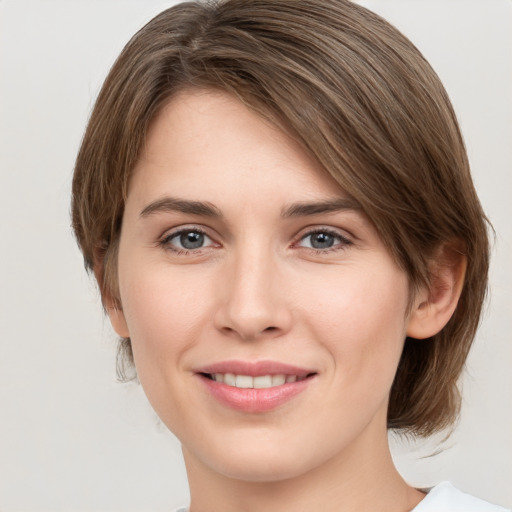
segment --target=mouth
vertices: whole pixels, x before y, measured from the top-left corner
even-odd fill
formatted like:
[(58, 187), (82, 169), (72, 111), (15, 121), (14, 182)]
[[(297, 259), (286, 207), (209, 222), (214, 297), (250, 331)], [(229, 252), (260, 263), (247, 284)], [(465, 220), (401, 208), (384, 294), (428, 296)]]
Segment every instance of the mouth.
[(299, 382), (315, 375), (315, 373), (309, 373), (305, 375), (301, 375), (293, 374), (289, 375), (283, 374), (270, 374), (254, 376), (248, 375), (228, 373), (201, 373), (202, 376), (218, 383), (222, 383), (228, 386), (243, 389), (266, 389), (280, 386), (291, 383)]
[(250, 362), (230, 361), (215, 364), (202, 368), (195, 372), (202, 382), (209, 396), (214, 398), (216, 402), (240, 412), (253, 413), (261, 413), (270, 411), (286, 403), (296, 396), (305, 392), (316, 379), (317, 372), (285, 364), (274, 362)]

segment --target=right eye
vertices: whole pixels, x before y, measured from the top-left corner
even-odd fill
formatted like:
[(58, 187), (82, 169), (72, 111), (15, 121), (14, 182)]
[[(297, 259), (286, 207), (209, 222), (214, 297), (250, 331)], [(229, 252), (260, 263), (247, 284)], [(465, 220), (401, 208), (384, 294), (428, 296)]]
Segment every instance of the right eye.
[(172, 233), (166, 237), (161, 242), (163, 246), (179, 253), (194, 251), (207, 247), (212, 246), (214, 243), (211, 238), (202, 231), (196, 228), (194, 229), (183, 229)]

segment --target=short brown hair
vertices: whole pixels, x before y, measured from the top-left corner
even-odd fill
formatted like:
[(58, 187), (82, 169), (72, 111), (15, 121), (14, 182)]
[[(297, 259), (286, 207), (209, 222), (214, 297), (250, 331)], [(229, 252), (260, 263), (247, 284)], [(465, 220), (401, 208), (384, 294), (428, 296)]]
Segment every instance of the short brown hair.
[[(388, 427), (421, 435), (430, 434), (452, 424), (461, 405), (457, 384), (477, 328), (486, 291), (489, 253), (486, 220), (472, 183), (465, 147), (450, 101), (436, 74), (412, 43), (382, 18), (347, 0), (223, 0), (216, 2), (187, 2), (174, 6), (155, 17), (130, 40), (111, 69), (92, 112), (76, 161), (72, 205), (73, 226), (88, 269), (95, 269), (103, 297), (120, 306), (117, 288), (117, 249), (129, 179), (152, 119), (178, 90), (190, 87), (220, 89), (235, 95), (249, 107), (288, 130), (347, 192), (356, 199), (370, 218), (393, 257), (409, 277), (412, 291), (430, 282), (430, 260), (439, 246), (456, 241), (468, 260), (465, 281), (457, 309), (443, 330), (428, 340), (407, 339), (390, 395)], [(119, 348), (132, 364), (130, 340), (125, 338)]]

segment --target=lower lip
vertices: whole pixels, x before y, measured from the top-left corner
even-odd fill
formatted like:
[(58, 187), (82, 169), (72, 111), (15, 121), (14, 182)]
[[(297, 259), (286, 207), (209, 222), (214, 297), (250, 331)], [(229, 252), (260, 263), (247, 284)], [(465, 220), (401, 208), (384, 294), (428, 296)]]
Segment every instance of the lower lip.
[(214, 381), (203, 375), (198, 375), (209, 392), (221, 403), (233, 409), (245, 412), (257, 413), (270, 411), (284, 404), (297, 395), (305, 391), (313, 379), (313, 375), (304, 379), (293, 383), (287, 383), (282, 385), (269, 388), (238, 388)]

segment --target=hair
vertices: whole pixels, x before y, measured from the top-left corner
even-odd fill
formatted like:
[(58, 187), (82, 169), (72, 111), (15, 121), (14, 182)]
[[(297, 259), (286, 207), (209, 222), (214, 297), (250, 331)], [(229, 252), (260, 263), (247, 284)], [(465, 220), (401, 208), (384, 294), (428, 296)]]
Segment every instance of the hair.
[[(452, 425), (459, 414), (460, 396), (457, 383), (478, 326), (487, 286), (489, 251), (486, 220), (473, 185), (464, 144), (450, 100), (435, 72), (411, 42), (384, 19), (346, 0), (222, 0), (215, 2), (185, 2), (163, 11), (136, 33), (123, 50), (110, 71), (96, 101), (76, 161), (72, 190), (72, 224), (88, 270), (95, 270), (105, 306), (121, 307), (116, 272), (119, 237), (130, 176), (153, 118), (178, 91), (188, 88), (215, 89), (227, 92), (292, 135), (363, 208), (395, 261), (407, 273), (412, 291), (431, 283), (433, 259), (439, 248), (449, 244), (463, 253), (468, 261), (463, 289), (455, 313), (442, 331), (425, 341), (407, 338), (390, 395), (387, 427), (403, 432), (426, 436)], [(134, 365), (129, 338), (120, 340), (117, 369)]]

